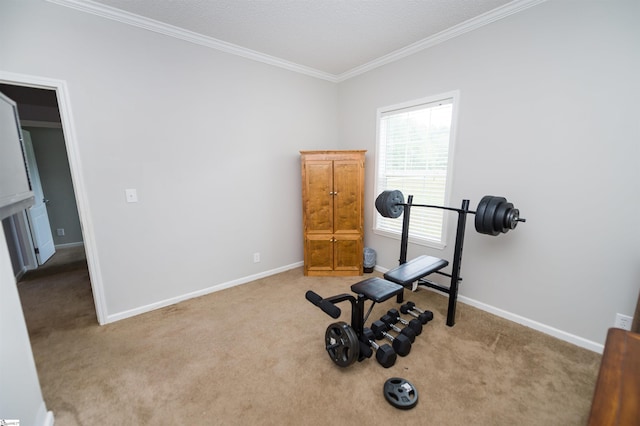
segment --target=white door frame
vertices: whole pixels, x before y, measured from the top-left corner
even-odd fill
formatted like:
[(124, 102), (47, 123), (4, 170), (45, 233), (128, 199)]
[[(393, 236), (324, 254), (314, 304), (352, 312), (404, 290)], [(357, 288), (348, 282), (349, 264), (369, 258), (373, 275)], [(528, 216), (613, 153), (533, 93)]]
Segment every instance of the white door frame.
[(97, 321), (102, 325), (107, 322), (106, 302), (97, 252), (94, 233), (85, 184), (82, 172), (82, 168), (75, 131), (66, 81), (36, 76), (0, 71), (0, 83), (44, 89), (55, 90), (57, 98), (62, 127), (77, 207), (80, 220), (90, 279), (96, 311)]

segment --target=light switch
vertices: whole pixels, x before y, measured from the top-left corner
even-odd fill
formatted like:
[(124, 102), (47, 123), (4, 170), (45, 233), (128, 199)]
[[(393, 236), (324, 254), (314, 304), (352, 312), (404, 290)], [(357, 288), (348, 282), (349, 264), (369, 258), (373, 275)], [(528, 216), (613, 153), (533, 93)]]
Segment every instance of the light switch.
[(131, 203), (138, 202), (137, 191), (136, 189), (125, 189), (126, 199), (128, 203)]

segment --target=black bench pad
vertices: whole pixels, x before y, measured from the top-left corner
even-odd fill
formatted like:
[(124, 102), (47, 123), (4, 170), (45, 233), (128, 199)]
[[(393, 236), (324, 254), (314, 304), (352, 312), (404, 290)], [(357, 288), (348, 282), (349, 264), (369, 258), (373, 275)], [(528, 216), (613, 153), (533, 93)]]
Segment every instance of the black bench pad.
[(403, 286), (390, 282), (378, 277), (373, 277), (352, 285), (351, 290), (355, 293), (364, 295), (367, 298), (377, 303), (382, 302), (394, 296), (403, 292)]
[(408, 286), (415, 281), (428, 275), (447, 266), (449, 262), (445, 260), (426, 255), (422, 255), (411, 260), (391, 270), (384, 274), (385, 279), (404, 286)]

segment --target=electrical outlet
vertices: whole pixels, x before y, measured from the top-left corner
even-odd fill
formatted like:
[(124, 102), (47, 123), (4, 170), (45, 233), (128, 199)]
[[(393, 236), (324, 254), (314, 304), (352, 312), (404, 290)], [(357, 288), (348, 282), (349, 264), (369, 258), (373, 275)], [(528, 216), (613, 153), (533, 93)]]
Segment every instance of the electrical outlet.
[(626, 330), (631, 330), (632, 321), (632, 317), (618, 313), (616, 315), (614, 327)]
[(254, 263), (259, 263), (260, 261), (260, 254), (261, 253), (257, 252), (253, 254), (253, 259)]
[(55, 231), (57, 231), (57, 236), (64, 236), (65, 234), (65, 232), (64, 228), (59, 228)]

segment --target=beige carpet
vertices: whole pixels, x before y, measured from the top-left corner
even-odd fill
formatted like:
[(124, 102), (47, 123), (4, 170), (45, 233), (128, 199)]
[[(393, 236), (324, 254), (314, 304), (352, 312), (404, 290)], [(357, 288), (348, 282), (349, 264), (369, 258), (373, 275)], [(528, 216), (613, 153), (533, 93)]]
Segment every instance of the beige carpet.
[[(326, 297), (349, 291), (349, 286), (361, 278), (307, 278), (297, 269), (105, 326), (98, 327), (86, 269), (80, 268), (49, 276), (37, 276), (18, 284), (45, 401), (54, 414), (57, 426), (78, 425), (298, 425), (354, 424), (433, 425), (581, 425), (586, 423), (601, 356), (459, 303), (457, 323), (453, 329), (445, 326), (446, 298), (426, 290), (407, 296), (419, 306), (433, 310), (436, 317), (418, 337), (409, 356), (399, 359), (393, 368), (384, 369), (372, 358), (345, 368), (336, 367), (324, 349), (324, 331), (334, 320), (306, 301), (304, 295), (309, 288)], [(403, 412), (386, 403), (381, 390), (385, 380), (395, 376), (410, 380), (420, 393), (417, 407)], [(389, 301), (375, 308), (371, 319), (398, 305)], [(350, 322), (350, 305), (342, 302), (343, 320)]]

